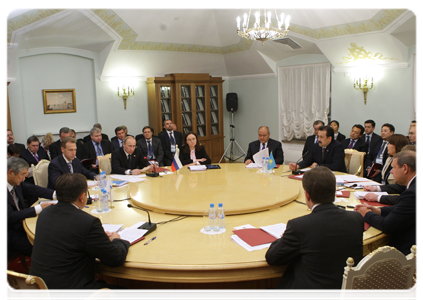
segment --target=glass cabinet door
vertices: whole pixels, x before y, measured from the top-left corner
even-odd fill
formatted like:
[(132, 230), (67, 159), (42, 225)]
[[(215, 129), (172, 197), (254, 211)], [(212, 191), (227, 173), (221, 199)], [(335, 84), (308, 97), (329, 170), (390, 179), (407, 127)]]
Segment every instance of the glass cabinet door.
[(164, 120), (172, 119), (172, 110), (171, 103), (172, 105), (171, 98), (171, 86), (161, 86), (160, 89), (161, 106), (161, 110), (162, 122), (166, 121)]
[(193, 111), (191, 99), (191, 86), (189, 85), (182, 85), (181, 88), (181, 98), (182, 116), (183, 134), (185, 134), (188, 132), (193, 130), (192, 117), (192, 111)]
[(211, 134), (214, 135), (218, 135), (219, 133), (219, 124), (220, 120), (218, 118), (219, 114), (218, 99), (218, 86), (216, 85), (210, 85), (210, 104), (211, 130)]
[(196, 95), (196, 100), (195, 104), (196, 112), (196, 118), (197, 136), (202, 137), (207, 135), (206, 120), (206, 114), (205, 89), (205, 85), (197, 85), (196, 87), (195, 85)]

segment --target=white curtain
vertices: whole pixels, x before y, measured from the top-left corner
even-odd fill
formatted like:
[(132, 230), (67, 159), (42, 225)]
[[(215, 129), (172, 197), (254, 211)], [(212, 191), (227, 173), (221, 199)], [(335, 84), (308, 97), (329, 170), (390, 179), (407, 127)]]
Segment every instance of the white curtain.
[(414, 119), (419, 120), (420, 120), (420, 53), (418, 54), (414, 54), (413, 57), (413, 90), (414, 110)]
[(290, 141), (294, 138), (302, 138), (310, 135), (314, 133), (313, 124), (314, 120), (322, 120), (327, 126), (330, 101), (330, 63), (323, 63), (321, 64), (316, 64), (280, 67), (278, 71), (278, 90), (280, 115), (279, 113), (281, 139)]

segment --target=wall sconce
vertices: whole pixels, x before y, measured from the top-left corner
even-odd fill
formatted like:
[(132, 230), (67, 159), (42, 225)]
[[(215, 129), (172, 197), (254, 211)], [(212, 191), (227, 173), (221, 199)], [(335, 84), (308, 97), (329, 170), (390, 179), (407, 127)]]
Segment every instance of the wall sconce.
[(129, 87), (129, 86), (126, 87), (124, 86), (120, 87), (118, 87), (118, 91), (117, 95), (123, 99), (124, 103), (124, 108), (126, 111), (127, 102), (127, 98), (130, 97), (134, 96), (134, 89)]
[(363, 83), (362, 85), (361, 78), (357, 79), (354, 79), (354, 87), (355, 89), (363, 91), (364, 97), (364, 103), (366, 106), (367, 94), (368, 90), (372, 89), (373, 87), (373, 76), (371, 79), (371, 83), (369, 87), (368, 84), (369, 83), (370, 83), (368, 78), (366, 77), (367, 78), (363, 78)]

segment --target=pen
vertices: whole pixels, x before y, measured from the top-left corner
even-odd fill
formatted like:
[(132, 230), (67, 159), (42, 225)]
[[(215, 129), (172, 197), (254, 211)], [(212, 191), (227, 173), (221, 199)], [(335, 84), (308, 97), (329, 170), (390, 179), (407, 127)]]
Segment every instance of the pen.
[(153, 237), (153, 238), (146, 242), (144, 245), (147, 245), (148, 244), (155, 239), (157, 238), (155, 237)]
[(89, 206), (85, 206), (85, 208), (89, 208)]

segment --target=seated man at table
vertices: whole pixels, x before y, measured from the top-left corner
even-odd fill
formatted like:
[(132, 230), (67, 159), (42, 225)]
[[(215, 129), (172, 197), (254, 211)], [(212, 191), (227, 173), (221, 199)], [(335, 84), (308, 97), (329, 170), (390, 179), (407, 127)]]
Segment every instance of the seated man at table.
[(412, 151), (401, 151), (394, 156), (392, 163), (392, 169), (391, 171), (397, 184), (406, 186), (406, 188), (401, 194), (398, 199), (398, 204), (390, 206), (380, 207), (373, 206), (366, 204), (359, 204), (354, 209), (359, 212), (367, 223), (387, 234), (390, 234), (391, 239), (389, 245), (400, 251), (406, 255), (410, 253), (410, 248), (416, 244), (416, 152)]
[(96, 173), (98, 173), (98, 161), (97, 156), (103, 156), (112, 152), (112, 146), (110, 140), (103, 139), (101, 130), (95, 127), (90, 130), (90, 141), (83, 144), (82, 149), (82, 159), (92, 159), (95, 163), (91, 165), (91, 170)]
[(56, 188), (58, 203), (42, 211), (38, 217), (31, 261), (30, 274), (41, 277), (49, 289), (96, 289), (113, 287), (102, 281), (95, 281), (95, 263), (96, 257), (104, 264), (111, 267), (118, 267), (124, 263), (130, 246), (129, 242), (121, 239), (119, 234), (115, 232), (111, 233), (105, 232), (99, 219), (83, 211), (87, 201), (87, 184), (86, 179), (83, 175), (66, 173), (58, 178)]
[(320, 126), (318, 133), (318, 143), (314, 144), (313, 145), (310, 152), (305, 156), (303, 160), (296, 165), (295, 163), (289, 163), (289, 169), (294, 170), (308, 167), (313, 168), (319, 166), (325, 166), (333, 171), (346, 172), (345, 159), (345, 153), (344, 148), (340, 142), (333, 140), (334, 133), (333, 129), (329, 126)]
[(135, 138), (131, 136), (127, 136), (124, 140), (122, 147), (112, 152), (111, 158), (112, 174), (138, 175), (141, 174), (143, 168), (147, 167), (151, 170), (153, 166), (145, 159), (140, 149), (136, 147), (136, 142)]
[(266, 261), (271, 265), (281, 266), (289, 264), (277, 288), (294, 289), (340, 289), (342, 285), (342, 276), (348, 257), (353, 257), (355, 261), (359, 261), (363, 255), (363, 236), (364, 222), (358, 213), (341, 209), (333, 204), (336, 186), (335, 176), (327, 167), (317, 167), (305, 173), (302, 180), (307, 207), (313, 211), (309, 214), (289, 220), (282, 236), (271, 244), (266, 254)]
[(323, 121), (319, 120), (315, 120), (313, 124), (314, 134), (310, 136), (308, 136), (305, 143), (303, 148), (302, 155), (303, 157), (307, 152), (311, 152), (311, 151), (313, 144), (317, 144), (318, 142), (318, 132), (320, 127), (325, 125)]
[(142, 137), (136, 142), (137, 147), (141, 150), (143, 157), (152, 162), (156, 162), (159, 166), (163, 166), (163, 161), (164, 153), (160, 138), (153, 136), (154, 132), (153, 128), (149, 126), (145, 126), (142, 131), (143, 133)]
[(76, 154), (77, 148), (75, 139), (70, 137), (65, 137), (61, 142), (61, 150), (62, 154), (53, 159), (50, 163), (48, 167), (48, 188), (55, 189), (56, 182), (59, 177), (63, 174), (68, 173), (81, 173), (88, 179), (94, 179), (95, 173), (88, 170), (82, 165), (80, 159), (76, 158)]
[[(35, 136), (33, 135), (27, 139), (27, 149), (21, 152), (20, 157), (24, 159), (28, 164), (30, 167), (32, 164), (35, 166), (38, 164), (41, 159), (49, 160), (49, 158), (46, 151), (43, 149), (39, 147), (39, 139)], [(34, 179), (32, 173), (32, 169), (31, 167), (28, 169), (29, 173), (28, 177), (26, 178), (26, 182), (34, 184)]]
[(345, 150), (346, 149), (353, 149), (362, 152), (367, 152), (368, 145), (367, 145), (365, 141), (361, 138), (364, 132), (364, 127), (360, 124), (355, 124), (352, 128), (350, 134), (350, 138), (346, 139), (341, 142), (343, 145)]
[(253, 156), (258, 152), (268, 147), (269, 155), (272, 152), (276, 164), (283, 164), (284, 158), (282, 147), (282, 143), (276, 140), (270, 139), (270, 129), (266, 126), (261, 126), (258, 130), (258, 140), (250, 143), (248, 149), (247, 154), (244, 161), (246, 166), (254, 162)]
[(25, 203), (28, 197), (36, 197), (52, 199), (54, 195), (54, 191), (36, 185), (23, 182), (28, 173), (28, 169), (29, 167), (26, 161), (21, 158), (15, 157), (10, 157), (7, 161), (7, 187), (8, 191), (7, 198), (7, 236), (8, 258), (16, 252), (26, 256), (31, 256), (32, 246), (28, 239), (22, 223), (24, 219), (36, 216), (45, 208), (52, 203), (44, 203), (31, 207), (27, 207)]

